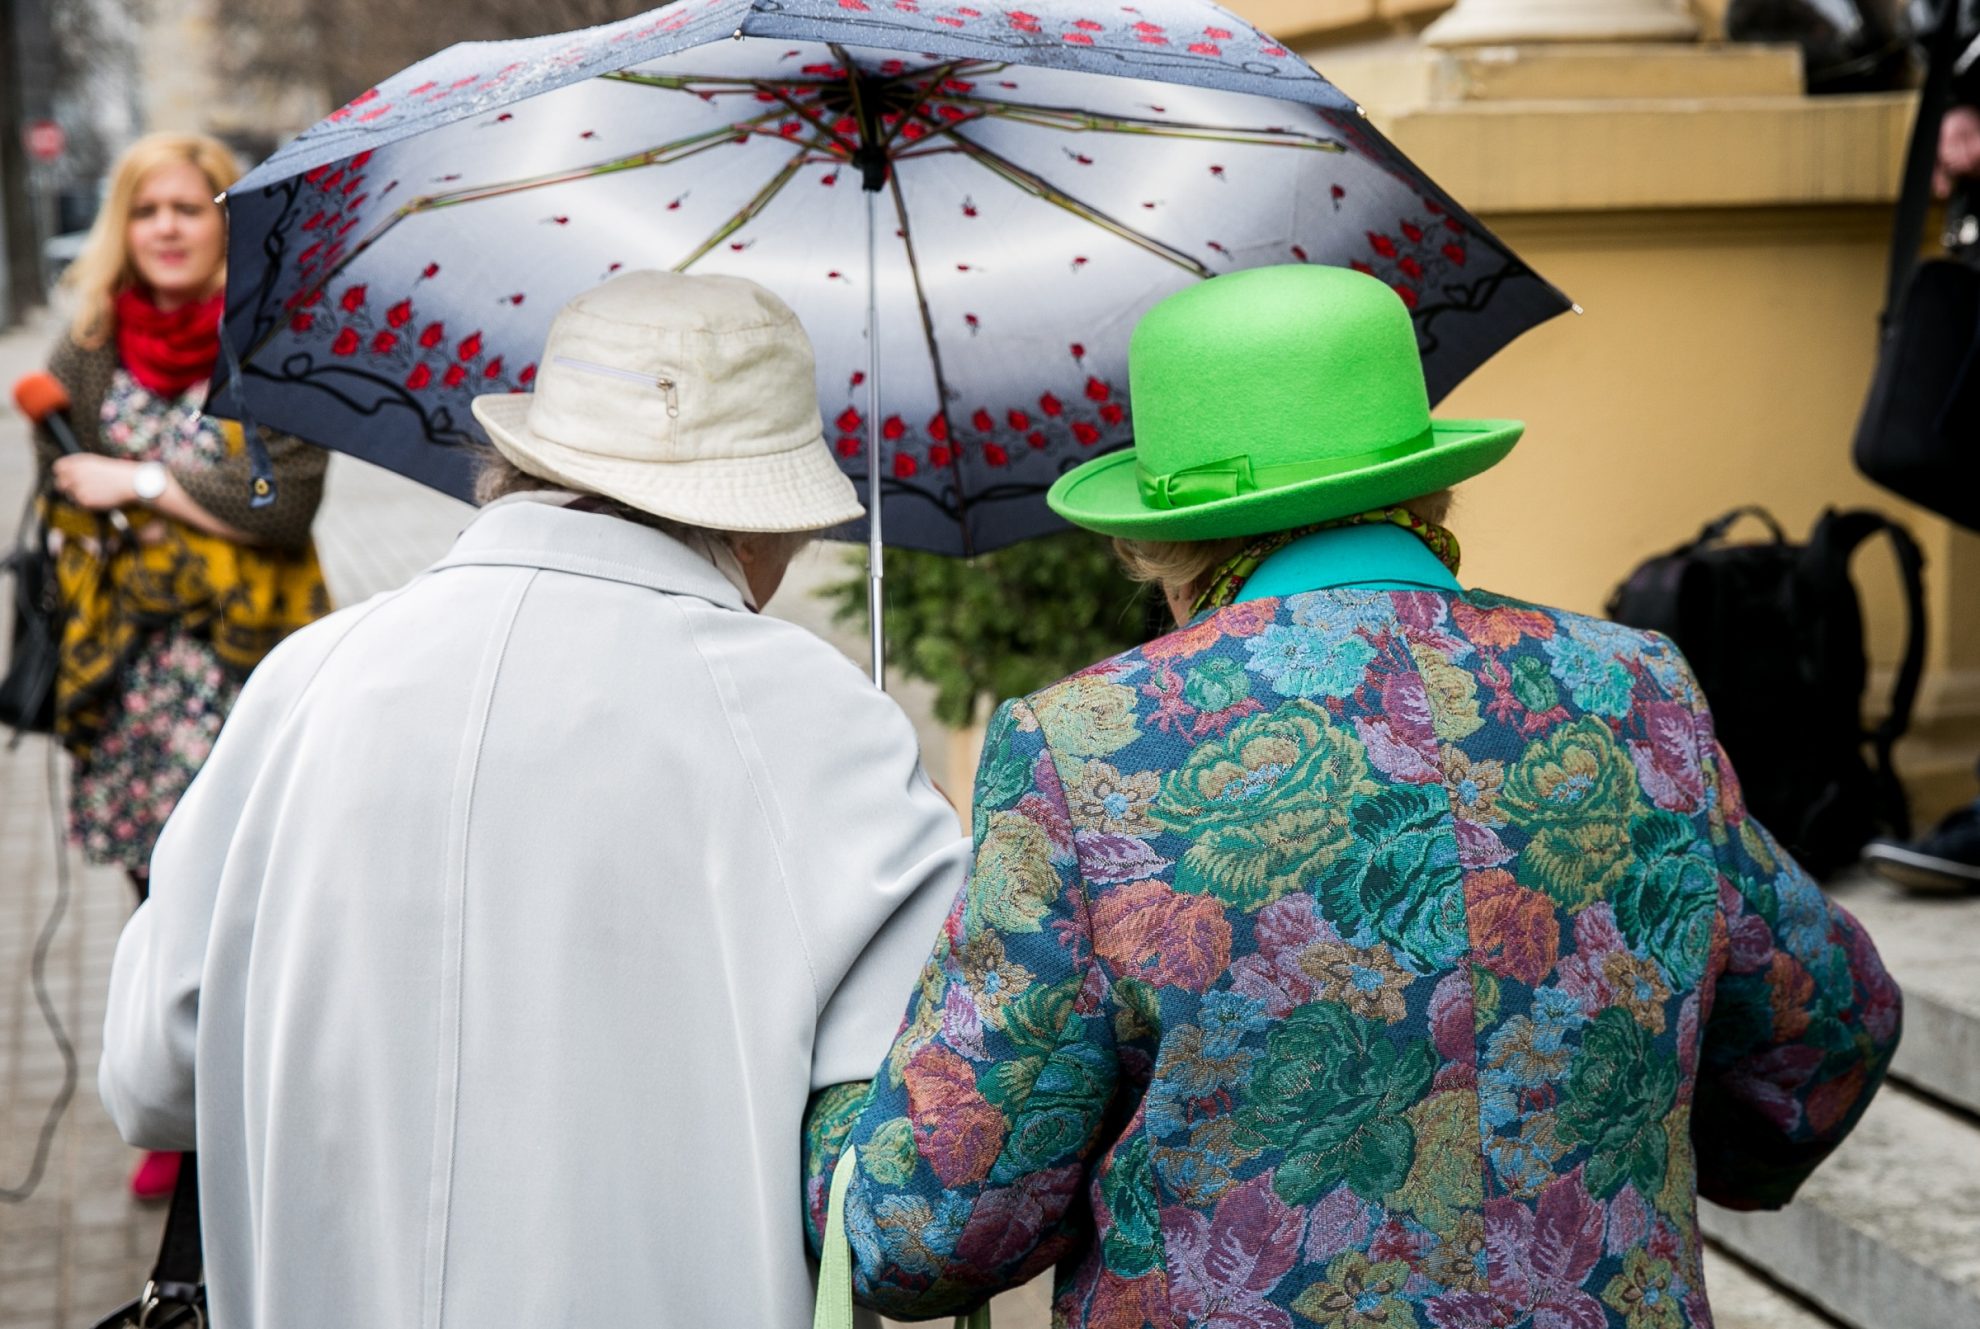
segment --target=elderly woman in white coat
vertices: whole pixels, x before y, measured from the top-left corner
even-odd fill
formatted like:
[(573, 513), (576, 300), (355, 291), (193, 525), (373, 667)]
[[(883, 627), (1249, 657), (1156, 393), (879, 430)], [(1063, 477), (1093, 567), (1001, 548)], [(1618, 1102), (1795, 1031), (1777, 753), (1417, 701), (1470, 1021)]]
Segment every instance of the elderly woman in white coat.
[(153, 1149), (198, 1149), (212, 1319), (219, 1329), (365, 1325), (797, 1325), (811, 1295), (798, 1208), (801, 1120), (813, 1090), (871, 1074), (964, 874), (956, 814), (924, 775), (908, 719), (849, 662), (802, 630), (759, 615), (804, 534), (861, 514), (820, 436), (810, 343), (783, 302), (743, 279), (635, 272), (578, 297), (555, 320), (535, 395), (479, 399), (475, 410), (500, 449), (491, 502), (444, 559), (409, 584), (298, 632), (259, 668), (155, 853), (150, 900), (129, 923), (115, 958), (99, 1086), (125, 1138)]

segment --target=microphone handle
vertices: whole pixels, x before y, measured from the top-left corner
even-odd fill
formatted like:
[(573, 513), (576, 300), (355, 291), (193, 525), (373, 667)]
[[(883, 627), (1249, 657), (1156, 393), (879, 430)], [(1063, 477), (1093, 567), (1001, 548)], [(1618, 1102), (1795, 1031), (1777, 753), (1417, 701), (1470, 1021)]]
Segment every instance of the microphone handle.
[[(64, 412), (56, 411), (44, 416), (41, 421), (54, 439), (60, 452), (65, 455), (76, 455), (84, 452)], [(112, 526), (121, 534), (128, 537), (132, 532), (128, 519), (120, 509), (108, 509), (108, 518)]]
[(64, 412), (56, 411), (43, 416), (40, 423), (46, 427), (55, 441), (60, 452), (66, 455), (74, 455), (82, 452), (83, 450)]

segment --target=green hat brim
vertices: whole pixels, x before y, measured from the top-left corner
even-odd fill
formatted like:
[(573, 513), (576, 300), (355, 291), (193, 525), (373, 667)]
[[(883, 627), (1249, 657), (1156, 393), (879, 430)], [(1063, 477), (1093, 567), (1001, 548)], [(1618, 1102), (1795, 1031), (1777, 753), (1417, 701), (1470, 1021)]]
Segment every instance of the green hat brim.
[(1433, 447), (1403, 458), (1358, 470), (1172, 509), (1151, 509), (1142, 500), (1133, 446), (1092, 460), (1060, 476), (1046, 498), (1053, 512), (1078, 526), (1111, 536), (1158, 540), (1201, 540), (1265, 534), (1357, 514), (1446, 488), (1485, 471), (1503, 459), (1523, 435), (1523, 422), (1506, 420), (1432, 420)]

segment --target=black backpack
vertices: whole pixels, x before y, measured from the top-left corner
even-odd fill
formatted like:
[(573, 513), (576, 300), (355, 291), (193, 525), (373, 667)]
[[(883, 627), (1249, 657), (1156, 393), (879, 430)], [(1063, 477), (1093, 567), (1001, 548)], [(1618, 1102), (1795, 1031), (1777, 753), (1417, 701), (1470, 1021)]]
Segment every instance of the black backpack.
[[(1667, 634), (1686, 655), (1711, 705), (1718, 735), (1741, 782), (1749, 810), (1812, 873), (1821, 876), (1854, 862), (1874, 835), (1910, 836), (1905, 794), (1891, 767), (1892, 747), (1908, 726), (1923, 664), (1925, 628), (1921, 552), (1906, 530), (1875, 512), (1826, 510), (1804, 545), (1793, 545), (1764, 508), (1736, 509), (1706, 526), (1695, 540), (1639, 566), (1611, 597), (1606, 610), (1618, 622)], [(1909, 618), (1907, 643), (1884, 721), (1866, 730), (1861, 713), (1867, 672), (1860, 605), (1849, 572), (1850, 557), (1864, 541), (1881, 532), (1890, 536), (1902, 574)], [(1729, 528), (1750, 513), (1772, 530), (1772, 542), (1732, 545), (1722, 543)]]

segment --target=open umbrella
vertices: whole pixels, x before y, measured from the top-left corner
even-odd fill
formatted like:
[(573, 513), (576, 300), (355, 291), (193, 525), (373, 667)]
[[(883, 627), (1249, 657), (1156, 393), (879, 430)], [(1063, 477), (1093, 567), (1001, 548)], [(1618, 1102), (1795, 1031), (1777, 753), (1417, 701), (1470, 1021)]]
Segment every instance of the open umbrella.
[(360, 96), (267, 161), (232, 191), (228, 342), (240, 355), (239, 390), (223, 375), (212, 402), (465, 496), (478, 440), (466, 403), (477, 392), (528, 390), (549, 317), (566, 298), (627, 267), (748, 275), (787, 299), (813, 336), (827, 434), (868, 501), (875, 578), (881, 532), (900, 546), (977, 553), (1059, 527), (1042, 494), (1065, 468), (1132, 437), (1124, 373), (1127, 330), (1147, 307), (1184, 283), (1255, 265), (1302, 261), (1357, 265), (1388, 280), (1413, 307), (1434, 396), (1566, 302), (1375, 132), (1347, 98), (1274, 40), (1204, 0), (1097, 7), (1054, 0), (1020, 9), (889, 0), (684, 0), (642, 16), (574, 34), (449, 48)]

